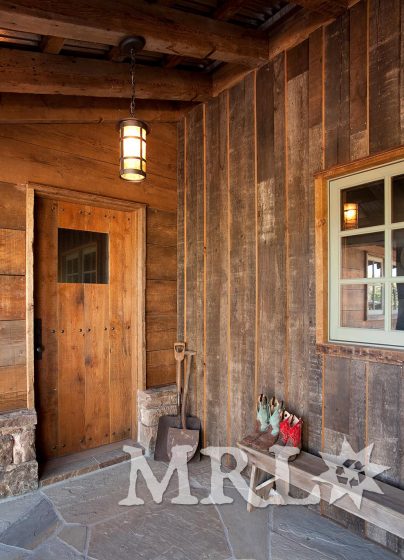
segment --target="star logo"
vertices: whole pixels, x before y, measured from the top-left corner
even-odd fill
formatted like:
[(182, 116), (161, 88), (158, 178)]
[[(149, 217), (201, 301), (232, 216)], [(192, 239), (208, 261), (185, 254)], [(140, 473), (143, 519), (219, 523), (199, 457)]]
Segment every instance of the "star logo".
[(374, 445), (373, 443), (357, 453), (355, 453), (345, 436), (339, 455), (334, 455), (326, 453), (320, 453), (321, 457), (329, 469), (317, 477), (313, 477), (312, 481), (316, 481), (331, 485), (330, 505), (346, 495), (351, 498), (357, 508), (360, 509), (364, 490), (367, 491), (382, 494), (384, 493), (373, 479), (376, 476), (389, 469), (390, 467), (373, 463), (370, 460)]

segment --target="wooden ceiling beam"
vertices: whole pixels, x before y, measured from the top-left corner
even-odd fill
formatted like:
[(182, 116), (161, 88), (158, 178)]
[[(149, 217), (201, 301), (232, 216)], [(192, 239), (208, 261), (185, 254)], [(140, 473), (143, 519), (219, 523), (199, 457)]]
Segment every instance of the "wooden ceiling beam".
[[(124, 99), (98, 98), (81, 97), (77, 96), (47, 95), (3, 93), (0, 97), (0, 124), (55, 124), (59, 123), (72, 124), (85, 124), (114, 123), (128, 116), (129, 107), (128, 100)], [(186, 102), (152, 101), (148, 100), (138, 100), (136, 104), (136, 116), (149, 123), (158, 122), (177, 122), (183, 117), (185, 113), (195, 106), (194, 103)]]
[(265, 37), (252, 31), (245, 30), (235, 25), (161, 6), (148, 4), (142, 0), (118, 0), (114, 2), (107, 0), (94, 0), (86, 3), (79, 0), (70, 0), (66, 2), (48, 2), (44, 0), (0, 0), (0, 27), (16, 30), (81, 40), (118, 46), (122, 39), (129, 35), (143, 35), (146, 40), (145, 49), (149, 51), (198, 58), (209, 58), (253, 66), (263, 62), (267, 59), (267, 41)]
[(63, 47), (65, 42), (65, 40), (63, 37), (51, 36), (48, 35), (43, 37), (40, 46), (41, 51), (45, 53), (52, 54), (59, 54)]
[[(20, 51), (9, 49), (0, 49), (0, 91), (14, 93), (58, 94), (97, 97), (130, 97), (131, 93), (129, 64), (106, 61)], [(176, 70), (137, 66), (136, 96), (140, 99), (172, 100), (179, 101), (206, 101), (211, 95), (211, 76)]]
[[(224, 21), (229, 18), (233, 15), (238, 12), (241, 7), (249, 1), (247, 0), (226, 0), (218, 6), (212, 14), (212, 18), (220, 21)], [(174, 68), (182, 63), (183, 57), (176, 55), (171, 55), (166, 58), (164, 65), (167, 68)]]

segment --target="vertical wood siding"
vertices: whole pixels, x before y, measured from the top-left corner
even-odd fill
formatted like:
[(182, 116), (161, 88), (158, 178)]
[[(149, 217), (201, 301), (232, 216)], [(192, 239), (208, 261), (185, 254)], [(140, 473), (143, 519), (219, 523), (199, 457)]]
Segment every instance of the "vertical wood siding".
[[(205, 445), (233, 444), (250, 430), (255, 416), (255, 396), (260, 391), (283, 398), (292, 411), (304, 416), (304, 447), (314, 453), (338, 450), (345, 436), (356, 450), (375, 442), (374, 460), (392, 467), (383, 478), (394, 485), (404, 485), (403, 433), (399, 417), (403, 415), (404, 385), (402, 366), (317, 354), (315, 336), (314, 173), (404, 143), (403, 87), (404, 45), (401, 23), (404, 11), (401, 0), (362, 0), (336, 21), (312, 33), (307, 41), (282, 54), (217, 98), (190, 113), (180, 127), (178, 243), (179, 266), (178, 323), (187, 327), (177, 331), (199, 354), (195, 373), (192, 411), (202, 417)], [(399, 539), (331, 506), (322, 506), (323, 513), (403, 554), (404, 548)]]

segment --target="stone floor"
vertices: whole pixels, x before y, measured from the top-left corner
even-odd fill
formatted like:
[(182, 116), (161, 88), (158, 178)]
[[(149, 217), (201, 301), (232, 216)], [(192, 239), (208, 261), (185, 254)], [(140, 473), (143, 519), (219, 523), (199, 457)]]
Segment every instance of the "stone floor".
[[(178, 488), (176, 474), (172, 479), (161, 504), (154, 503), (141, 476), (136, 493), (146, 501), (142, 506), (123, 506), (118, 503), (128, 495), (130, 463), (126, 462), (48, 486), (28, 495), (0, 501), (0, 560), (137, 560), (330, 560), (392, 560), (396, 557), (371, 542), (362, 539), (302, 506), (273, 506), (247, 513), (245, 503), (233, 486), (228, 481), (224, 492), (234, 499), (234, 503), (219, 506), (198, 504), (193, 506), (177, 505), (170, 503)], [(192, 494), (200, 498), (207, 496), (210, 477), (210, 463), (207, 459), (190, 465)], [(164, 464), (148, 461), (157, 478), (161, 480), (166, 468)]]
[(131, 439), (126, 440), (83, 451), (73, 454), (48, 460), (43, 464), (39, 465), (40, 486), (45, 486), (74, 477), (92, 472), (130, 459), (130, 455), (123, 451), (123, 446), (127, 445), (131, 446), (136, 445)]

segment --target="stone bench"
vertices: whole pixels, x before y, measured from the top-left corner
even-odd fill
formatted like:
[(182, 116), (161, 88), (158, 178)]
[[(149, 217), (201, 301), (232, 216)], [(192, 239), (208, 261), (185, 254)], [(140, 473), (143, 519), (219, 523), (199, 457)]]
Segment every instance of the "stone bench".
[[(261, 488), (272, 484), (287, 483), (311, 495), (314, 489), (319, 483), (312, 479), (327, 471), (327, 467), (321, 458), (302, 451), (295, 461), (289, 463), (289, 469), (283, 469), (280, 474), (281, 479), (275, 481), (275, 457), (252, 448), (238, 442), (238, 447), (246, 453), (251, 468), (250, 491), (259, 492)], [(382, 493), (380, 494), (364, 490), (360, 509), (358, 509), (350, 497), (346, 494), (332, 504), (379, 527), (399, 537), (404, 539), (404, 491), (382, 482), (375, 480)], [(329, 503), (331, 498), (331, 484), (320, 483), (321, 499)], [(263, 484), (258, 484), (259, 471), (270, 474), (272, 478)], [(249, 503), (247, 510), (251, 511), (252, 507)]]

